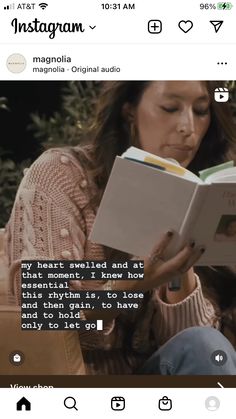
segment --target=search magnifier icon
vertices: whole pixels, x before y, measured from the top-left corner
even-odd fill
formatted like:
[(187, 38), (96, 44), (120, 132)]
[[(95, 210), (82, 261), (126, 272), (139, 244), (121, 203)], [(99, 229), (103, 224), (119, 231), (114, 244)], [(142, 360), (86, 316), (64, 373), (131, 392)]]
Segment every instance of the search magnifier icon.
[(74, 409), (78, 411), (77, 407), (76, 406), (76, 401), (74, 397), (70, 396), (68, 398), (67, 396), (64, 400), (64, 406), (68, 409)]

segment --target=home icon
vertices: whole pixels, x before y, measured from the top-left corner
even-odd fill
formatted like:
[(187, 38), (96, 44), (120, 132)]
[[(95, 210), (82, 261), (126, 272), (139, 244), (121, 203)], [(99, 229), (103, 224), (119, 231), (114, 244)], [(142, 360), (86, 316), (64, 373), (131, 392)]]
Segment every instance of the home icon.
[(24, 397), (23, 397), (16, 403), (16, 407), (17, 411), (21, 411), (23, 410), (30, 411), (31, 409), (31, 403)]

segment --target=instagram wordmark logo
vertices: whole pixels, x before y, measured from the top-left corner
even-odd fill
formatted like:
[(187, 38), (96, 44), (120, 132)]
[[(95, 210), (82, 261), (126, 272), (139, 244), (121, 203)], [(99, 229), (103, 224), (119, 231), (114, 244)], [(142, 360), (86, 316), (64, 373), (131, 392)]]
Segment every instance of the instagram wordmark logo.
[(43, 32), (49, 33), (49, 38), (54, 40), (56, 31), (67, 33), (81, 32), (82, 33), (86, 31), (82, 23), (73, 23), (69, 22), (59, 23), (48, 23), (39, 21), (36, 17), (32, 22), (27, 23), (23, 23), (19, 22), (17, 18), (14, 18), (11, 23), (11, 25), (14, 29), (14, 34), (23, 33), (21, 32), (28, 33), (34, 33), (32, 32), (41, 33), (45, 33)]

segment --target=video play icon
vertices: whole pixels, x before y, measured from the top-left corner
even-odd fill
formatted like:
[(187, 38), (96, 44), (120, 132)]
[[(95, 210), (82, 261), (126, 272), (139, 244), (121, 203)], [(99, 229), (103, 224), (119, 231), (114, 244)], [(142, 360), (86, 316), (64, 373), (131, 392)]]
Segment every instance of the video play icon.
[(111, 409), (114, 410), (124, 410), (125, 408), (125, 401), (124, 397), (112, 397), (111, 402)]
[(222, 21), (211, 21), (209, 22), (213, 25), (215, 32), (216, 33), (217, 33), (221, 27), (224, 21), (220, 20)]
[(214, 100), (217, 102), (227, 102), (229, 99), (229, 90), (227, 88), (219, 87), (220, 88), (216, 88), (214, 92)]

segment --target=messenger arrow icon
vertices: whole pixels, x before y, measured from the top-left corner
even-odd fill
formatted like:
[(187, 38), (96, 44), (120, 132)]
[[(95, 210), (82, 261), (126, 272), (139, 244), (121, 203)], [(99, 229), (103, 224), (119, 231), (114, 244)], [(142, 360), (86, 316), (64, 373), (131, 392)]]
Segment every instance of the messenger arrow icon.
[(216, 33), (217, 33), (221, 27), (224, 21), (220, 20), (222, 21), (211, 21), (209, 22), (213, 25), (215, 32)]

